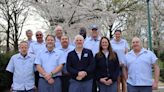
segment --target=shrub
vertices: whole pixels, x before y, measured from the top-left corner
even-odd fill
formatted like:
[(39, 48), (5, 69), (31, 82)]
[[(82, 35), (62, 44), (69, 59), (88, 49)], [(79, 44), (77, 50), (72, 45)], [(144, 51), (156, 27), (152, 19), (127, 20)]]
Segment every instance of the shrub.
[(0, 90), (9, 89), (11, 85), (12, 81), (12, 74), (8, 72), (5, 70), (7, 65), (9, 61), (11, 56), (16, 53), (14, 52), (7, 52), (9, 53), (1, 54), (0, 55)]
[(162, 81), (164, 82), (164, 52), (163, 52), (161, 53), (160, 54), (159, 59), (161, 60), (162, 66), (160, 70), (160, 74), (161, 80)]
[(160, 57), (159, 57), (163, 62), (164, 60), (164, 52), (162, 52), (161, 54), (160, 52)]

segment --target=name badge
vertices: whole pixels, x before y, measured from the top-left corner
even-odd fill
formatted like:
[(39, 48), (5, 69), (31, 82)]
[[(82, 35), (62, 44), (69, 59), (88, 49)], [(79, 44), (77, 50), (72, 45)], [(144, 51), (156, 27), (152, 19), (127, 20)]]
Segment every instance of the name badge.
[(88, 53), (86, 53), (85, 52), (84, 57), (88, 57)]

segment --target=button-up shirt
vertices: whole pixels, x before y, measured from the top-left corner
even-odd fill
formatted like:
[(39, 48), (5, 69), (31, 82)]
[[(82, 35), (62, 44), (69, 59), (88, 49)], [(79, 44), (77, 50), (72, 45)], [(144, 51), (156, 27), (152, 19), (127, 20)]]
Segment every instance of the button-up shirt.
[(12, 86), (13, 90), (29, 90), (33, 88), (34, 88), (34, 62), (35, 60), (34, 55), (29, 54), (25, 57), (24, 58), (21, 54), (17, 54), (12, 56), (6, 69), (8, 71), (12, 73), (13, 73), (13, 82)]
[[(48, 73), (51, 73), (54, 69), (60, 65), (65, 63), (66, 62), (64, 57), (63, 54), (64, 56), (63, 52), (55, 48), (50, 52), (46, 49), (45, 49), (41, 52), (40, 52), (36, 58), (35, 63), (36, 64), (37, 64), (41, 65), (44, 70)], [(62, 75), (61, 74), (61, 72), (58, 72), (58, 73), (53, 76), (53, 77), (58, 76)], [(41, 75), (40, 73), (40, 77), (44, 77)]]
[(92, 52), (94, 56), (95, 56), (98, 51), (99, 53), (99, 45), (101, 37), (98, 36), (97, 39), (92, 39), (94, 38), (90, 37), (87, 39), (86, 40), (84, 43), (84, 47), (90, 49)]
[(37, 55), (39, 52), (40, 54), (40, 51), (46, 48), (46, 46), (44, 42), (40, 43), (36, 42), (33, 42), (30, 46), (29, 51), (28, 52), (32, 54)]
[(35, 42), (36, 41), (32, 40), (27, 40), (29, 47), (30, 45), (31, 44)]
[[(67, 45), (69, 46), (66, 48), (59, 47), (58, 49), (62, 51), (64, 54), (64, 56), (65, 60), (66, 61), (68, 53), (73, 50), (75, 49), (75, 47), (71, 45)], [(65, 62), (65, 63), (66, 63), (67, 62)]]
[(55, 38), (55, 47), (58, 48), (62, 47), (61, 44), (60, 38), (59, 40), (56, 36)]
[(118, 43), (115, 39), (113, 39), (110, 41), (113, 51), (115, 51), (117, 53), (119, 61), (121, 64), (124, 64), (126, 60), (125, 55), (125, 50), (128, 49), (129, 49), (129, 47), (127, 41), (125, 39), (121, 39)]
[(156, 55), (152, 52), (143, 48), (142, 48), (138, 55), (135, 54), (133, 50), (132, 49), (129, 53), (128, 52), (126, 56), (127, 60), (126, 65), (128, 69), (128, 78), (127, 82), (132, 85), (135, 86), (152, 86), (152, 81), (153, 83), (152, 76), (152, 66), (155, 62), (156, 64), (157, 59)]
[[(61, 47), (58, 49), (61, 50), (64, 53), (64, 57), (66, 62), (67, 57), (68, 56), (68, 53), (72, 51), (75, 49), (75, 47), (71, 45), (69, 45), (67, 48), (63, 48)], [(64, 73), (67, 73), (66, 65), (64, 65), (63, 70)], [(67, 63), (65, 62), (65, 63)]]

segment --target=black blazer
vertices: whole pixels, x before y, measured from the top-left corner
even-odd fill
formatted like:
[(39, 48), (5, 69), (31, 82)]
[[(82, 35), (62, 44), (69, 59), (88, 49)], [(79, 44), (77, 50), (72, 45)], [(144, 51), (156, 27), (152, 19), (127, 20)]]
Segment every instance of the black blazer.
[(99, 82), (100, 78), (108, 77), (108, 79), (112, 79), (112, 80), (114, 83), (117, 79), (119, 75), (119, 68), (120, 70), (119, 66), (120, 68), (118, 58), (116, 53), (115, 52), (116, 58), (115, 60), (109, 60), (109, 54), (107, 59), (104, 54), (100, 57), (98, 54), (98, 52), (95, 57), (96, 67), (96, 78)]
[(95, 68), (95, 64), (92, 52), (91, 50), (84, 48), (83, 47), (81, 58), (81, 60), (79, 60), (78, 56), (75, 50), (72, 51), (68, 53), (66, 67), (67, 67), (67, 71), (70, 73), (71, 77), (72, 78), (76, 80), (76, 78), (78, 74), (79, 71), (83, 71), (87, 72), (87, 76), (80, 81), (82, 81), (89, 80), (93, 78), (93, 73)]

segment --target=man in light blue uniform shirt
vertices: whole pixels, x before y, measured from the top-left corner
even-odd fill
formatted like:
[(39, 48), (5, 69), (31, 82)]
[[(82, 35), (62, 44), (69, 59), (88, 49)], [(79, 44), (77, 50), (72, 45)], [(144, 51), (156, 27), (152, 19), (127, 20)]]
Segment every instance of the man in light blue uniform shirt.
[[(62, 57), (66, 59), (64, 60), (66, 61), (68, 53), (73, 50), (75, 49), (75, 47), (69, 44), (69, 37), (67, 35), (63, 35), (61, 38), (61, 47), (57, 48), (60, 50), (64, 53), (64, 57)], [(65, 63), (66, 63), (67, 62), (65, 62)], [(66, 71), (65, 70), (65, 72), (66, 72)]]
[(99, 44), (101, 37), (100, 38), (99, 34), (98, 30), (99, 32), (98, 27), (98, 26), (94, 24), (92, 25), (91, 26), (91, 37), (89, 37), (85, 40), (84, 45), (84, 47), (89, 49), (92, 50), (93, 55), (95, 56), (95, 55), (99, 50)]
[(43, 33), (41, 31), (37, 31), (35, 35), (36, 35), (36, 37), (37, 41), (32, 43), (30, 46), (29, 51), (28, 52), (32, 54), (36, 55), (42, 50), (45, 48), (45, 44), (43, 38)]
[[(63, 51), (65, 57), (62, 57), (66, 59), (65, 60), (67, 59), (67, 56), (69, 52), (75, 49), (75, 47), (69, 44), (69, 37), (67, 35), (63, 35), (61, 38), (61, 46), (63, 47), (59, 47), (59, 50)], [(62, 71), (62, 75), (61, 79), (62, 83), (62, 92), (68, 92), (69, 84), (70, 75), (69, 74), (66, 69), (66, 61), (65, 64)]]
[(63, 34), (63, 28), (61, 26), (57, 25), (54, 31), (55, 31), (55, 47), (57, 48), (62, 47), (61, 44), (61, 38)]
[[(92, 51), (93, 55), (93, 56), (97, 55), (95, 54), (99, 52), (99, 46), (101, 37), (99, 35), (99, 30), (97, 25), (93, 24), (92, 26), (91, 24), (91, 37), (89, 37), (85, 40), (84, 44), (84, 48), (90, 49)], [(96, 81), (96, 79), (93, 80), (93, 85), (92, 90), (93, 88), (92, 92), (97, 92)]]
[(27, 30), (26, 33), (28, 45), (30, 46), (31, 43), (36, 42), (32, 39), (33, 33), (31, 30)]
[[(152, 90), (157, 90), (158, 88), (159, 75), (160, 73), (159, 67), (157, 63), (157, 59), (156, 55), (152, 52), (143, 48), (141, 44), (141, 40), (137, 37), (134, 37), (132, 40), (132, 47), (133, 49), (129, 52), (127, 53), (126, 57), (127, 59), (126, 64), (128, 75), (128, 80), (127, 78), (128, 87), (127, 85), (128, 91), (129, 92), (152, 92)], [(154, 79), (153, 81), (152, 74), (152, 66), (154, 69)]]
[[(37, 41), (30, 44), (30, 47), (28, 52), (35, 55), (36, 57), (38, 53), (41, 53), (39, 52), (46, 48), (45, 45), (43, 38), (43, 33), (41, 31), (37, 31), (35, 35), (37, 40)], [(38, 86), (39, 74), (37, 70), (35, 73), (35, 84), (37, 88)]]
[(34, 55), (27, 53), (28, 49), (28, 43), (24, 41), (22, 41), (19, 46), (19, 51), (21, 52), (17, 54), (12, 56), (6, 69), (8, 71), (12, 73), (13, 73), (13, 82), (11, 87), (12, 91), (13, 92), (34, 92), (35, 85), (34, 82), (35, 81), (34, 76), (34, 62), (35, 60)]
[(38, 91), (41, 92), (61, 92), (61, 82), (59, 76), (61, 76), (61, 71), (63, 67), (64, 62), (65, 64), (65, 59), (63, 58), (64, 56), (63, 57), (63, 52), (55, 48), (55, 40), (54, 36), (50, 35), (49, 34), (46, 38), (46, 49), (45, 49), (41, 52), (40, 52), (36, 58), (35, 65), (36, 63), (36, 67), (39, 73), (40, 78), (39, 79)]

